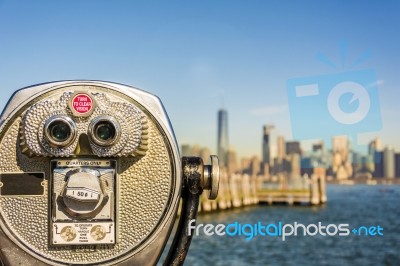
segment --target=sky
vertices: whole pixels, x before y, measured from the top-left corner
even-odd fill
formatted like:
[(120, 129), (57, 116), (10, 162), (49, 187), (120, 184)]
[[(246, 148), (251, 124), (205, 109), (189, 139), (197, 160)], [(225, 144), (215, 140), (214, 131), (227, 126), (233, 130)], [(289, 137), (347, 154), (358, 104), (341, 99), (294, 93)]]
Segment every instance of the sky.
[[(370, 102), (379, 103), (378, 111), (383, 127), (366, 134), (361, 134), (359, 141), (365, 143), (379, 135), (384, 145), (391, 145), (400, 152), (398, 113), (400, 114), (399, 94), (400, 74), (400, 1), (188, 1), (0, 1), (0, 109), (3, 109), (12, 92), (23, 87), (49, 81), (77, 79), (106, 80), (130, 85), (150, 92), (160, 97), (169, 115), (179, 144), (197, 144), (208, 147), (215, 153), (217, 141), (217, 110), (224, 107), (228, 112), (229, 144), (241, 156), (261, 155), (262, 129), (263, 124), (274, 124), (278, 132), (288, 140), (293, 139), (294, 132), (291, 123), (292, 104), (289, 106), (287, 82), (292, 79), (306, 77), (337, 76), (342, 72), (372, 69), (376, 75), (377, 93)], [(327, 113), (326, 100), (321, 96), (308, 115), (311, 120), (314, 114)], [(324, 127), (322, 122), (315, 115), (315, 127)], [(358, 65), (353, 64), (365, 54), (369, 54)]]

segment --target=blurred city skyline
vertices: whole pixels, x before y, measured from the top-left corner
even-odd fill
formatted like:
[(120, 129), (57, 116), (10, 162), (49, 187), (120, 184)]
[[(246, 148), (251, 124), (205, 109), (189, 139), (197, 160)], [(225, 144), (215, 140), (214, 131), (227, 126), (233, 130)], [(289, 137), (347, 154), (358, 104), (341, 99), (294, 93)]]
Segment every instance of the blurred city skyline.
[[(304, 148), (304, 142), (297, 140), (287, 140), (274, 125), (270, 124), (263, 125), (259, 148), (261, 152), (248, 156), (239, 156), (238, 151), (229, 146), (229, 114), (227, 110), (221, 108), (217, 113), (217, 153), (220, 165), (230, 174), (249, 174), (255, 176), (262, 176), (266, 178), (275, 178), (280, 175), (290, 179), (297, 178), (306, 174), (310, 176), (319, 169), (325, 169), (323, 175), (327, 175), (329, 180), (347, 180), (353, 178), (360, 180), (365, 180), (373, 178), (391, 178), (400, 177), (400, 152), (396, 152), (392, 145), (383, 146), (380, 137), (372, 138), (365, 147), (365, 151), (357, 150), (361, 147), (353, 144), (350, 136), (344, 135), (332, 136), (328, 142), (322, 139), (308, 141), (311, 148)], [(180, 145), (181, 156), (198, 156), (207, 162), (209, 155), (213, 153), (208, 147), (186, 143)]]
[[(398, 151), (400, 147), (398, 136), (400, 129), (397, 119), (400, 109), (397, 90), (400, 78), (396, 71), (400, 68), (400, 37), (398, 33), (400, 4), (396, 1), (369, 1), (361, 4), (357, 1), (308, 2), (286, 1), (203, 1), (198, 3), (164, 2), (82, 1), (55, 2), (51, 1), (32, 2), (0, 1), (0, 72), (2, 76), (0, 83), (0, 110), (4, 107), (11, 94), (16, 90), (29, 85), (56, 80), (77, 79), (106, 80), (131, 85), (150, 92), (160, 97), (167, 110), (179, 143), (197, 144), (207, 147), (216, 154), (217, 136), (216, 112), (222, 107), (229, 111), (229, 144), (236, 149), (239, 157), (248, 157), (254, 154), (260, 155), (262, 125), (273, 124), (287, 140), (293, 139), (286, 86), (286, 81), (293, 78), (338, 73), (355, 70), (372, 69), (376, 72), (382, 121), (382, 130), (361, 135), (361, 144), (367, 145), (371, 139), (380, 136), (383, 146), (390, 144)], [(358, 66), (351, 66), (367, 51), (371, 55)], [(344, 58), (341, 49), (342, 41), (348, 42), (348, 49)], [(321, 59), (322, 54), (332, 65)]]
[[(369, 144), (379, 138), (382, 149), (386, 147), (393, 149), (397, 152), (400, 152), (400, 147), (395, 143), (392, 144), (382, 139), (380, 135), (375, 132), (371, 133), (361, 133), (359, 137), (363, 143), (359, 143), (349, 135), (345, 134), (339, 135), (330, 135), (328, 139), (324, 138), (308, 139), (306, 140), (290, 138), (291, 134), (285, 134), (273, 123), (260, 124), (260, 127), (258, 131), (259, 147), (251, 153), (242, 156), (239, 150), (236, 149), (236, 145), (230, 141), (228, 137), (231, 133), (229, 129), (229, 111), (224, 108), (216, 111), (217, 114), (215, 122), (217, 125), (220, 120), (220, 113), (223, 112), (225, 128), (222, 130), (224, 133), (223, 142), (225, 143), (224, 148), (226, 150), (233, 150), (238, 153), (239, 157), (248, 157), (257, 156), (261, 158), (263, 156), (262, 145), (262, 139), (264, 127), (269, 127), (273, 128), (276, 136), (283, 137), (286, 141), (297, 142), (301, 145), (303, 153), (307, 154), (311, 152), (315, 144), (323, 143), (326, 150), (332, 150), (332, 139), (339, 137), (344, 137), (349, 141), (349, 146), (353, 151), (364, 155), (368, 154)], [(215, 133), (216, 142), (213, 146), (201, 145), (200, 142), (192, 141), (194, 142), (183, 142), (178, 140), (179, 146), (186, 145), (200, 148), (207, 148), (211, 153), (219, 155), (222, 153), (219, 150), (218, 143), (221, 137), (221, 133), (216, 125), (217, 131)]]

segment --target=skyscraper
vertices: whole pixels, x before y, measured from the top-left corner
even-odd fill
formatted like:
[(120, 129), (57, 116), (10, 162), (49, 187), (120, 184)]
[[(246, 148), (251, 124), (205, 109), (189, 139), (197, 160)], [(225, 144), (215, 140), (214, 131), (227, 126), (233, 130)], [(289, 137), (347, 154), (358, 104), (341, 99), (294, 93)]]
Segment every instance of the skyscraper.
[(301, 176), (301, 159), (300, 154), (296, 153), (292, 153), (289, 157), (288, 163), (289, 169), (288, 168), (289, 177), (292, 179), (297, 178)]
[(280, 136), (277, 137), (277, 159), (274, 168), (276, 172), (283, 172), (285, 167), (284, 166), (286, 158), (286, 145), (284, 137), (280, 135)]
[(313, 144), (312, 147), (312, 156), (311, 154), (312, 160), (312, 165), (315, 167), (326, 167), (330, 164), (329, 160), (328, 155), (325, 151), (324, 141), (320, 141), (318, 142)]
[(349, 142), (347, 136), (336, 136), (332, 138), (332, 151), (333, 155), (332, 162), (332, 169), (337, 179), (347, 179), (353, 175), (353, 171), (349, 156), (350, 153), (349, 148)]
[(218, 112), (218, 137), (217, 150), (219, 161), (221, 166), (227, 166), (228, 158), (227, 159), (227, 154), (229, 146), (228, 137), (228, 115), (226, 110), (222, 109), (221, 108)]
[(385, 178), (394, 178), (395, 176), (395, 155), (394, 150), (391, 146), (387, 146), (384, 150), (383, 167), (383, 173)]
[(373, 156), (376, 151), (382, 151), (382, 145), (380, 140), (381, 139), (377, 137), (369, 143), (368, 148), (368, 154), (371, 156)]
[(396, 169), (395, 174), (396, 172), (396, 177), (398, 177), (399, 179), (400, 175), (400, 153), (396, 153), (395, 156), (395, 161)]
[(384, 176), (383, 165), (384, 155), (382, 151), (375, 151), (374, 154), (373, 163), (374, 161), (374, 172), (373, 176), (376, 178), (380, 178)]
[(357, 173), (362, 171), (363, 167), (362, 156), (361, 154), (357, 152), (353, 152), (352, 155), (352, 162), (353, 172), (355, 176)]
[(301, 156), (301, 151), (300, 142), (296, 141), (288, 141), (290, 142), (286, 142), (286, 151), (287, 155), (294, 154), (300, 154)]
[(258, 175), (260, 172), (260, 160), (258, 156), (254, 156), (251, 158), (250, 165), (250, 174), (253, 175)]
[(262, 160), (263, 164), (268, 163), (270, 167), (271, 166), (274, 158), (274, 151), (276, 151), (276, 147), (277, 143), (274, 139), (272, 132), (275, 126), (271, 125), (265, 125), (263, 128), (263, 137), (262, 156)]
[(285, 140), (283, 136), (278, 136), (277, 141), (277, 157), (280, 162), (281, 162), (285, 159), (286, 155), (286, 145)]

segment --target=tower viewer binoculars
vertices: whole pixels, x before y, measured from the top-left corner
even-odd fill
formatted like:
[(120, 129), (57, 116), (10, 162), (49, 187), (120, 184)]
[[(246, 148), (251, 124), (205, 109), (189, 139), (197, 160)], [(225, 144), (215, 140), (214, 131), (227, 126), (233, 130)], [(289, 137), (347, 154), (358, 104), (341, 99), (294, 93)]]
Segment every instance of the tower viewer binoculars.
[(209, 199), (215, 199), (218, 193), (219, 175), (218, 157), (211, 156), (211, 165), (205, 165), (199, 157), (180, 157), (178, 147), (170, 122), (161, 102), (156, 96), (132, 87), (114, 83), (98, 81), (60, 81), (27, 87), (14, 93), (2, 113), (0, 120), (0, 256), (2, 265), (153, 265), (157, 263), (171, 234), (181, 201), (179, 223), (167, 256), (164, 265), (180, 265), (184, 262), (193, 234), (187, 231), (189, 221), (196, 217), (200, 194), (205, 190)]

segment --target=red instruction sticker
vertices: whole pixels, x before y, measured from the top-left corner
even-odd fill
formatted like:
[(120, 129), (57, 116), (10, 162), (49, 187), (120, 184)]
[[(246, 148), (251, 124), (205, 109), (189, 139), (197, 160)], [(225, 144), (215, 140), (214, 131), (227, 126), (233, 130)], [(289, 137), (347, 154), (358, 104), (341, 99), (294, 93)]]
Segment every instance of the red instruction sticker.
[(73, 97), (71, 102), (71, 106), (74, 111), (79, 114), (84, 115), (90, 112), (93, 108), (93, 101), (91, 97), (87, 94), (83, 93), (78, 93), (80, 94), (77, 94)]

